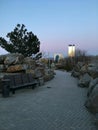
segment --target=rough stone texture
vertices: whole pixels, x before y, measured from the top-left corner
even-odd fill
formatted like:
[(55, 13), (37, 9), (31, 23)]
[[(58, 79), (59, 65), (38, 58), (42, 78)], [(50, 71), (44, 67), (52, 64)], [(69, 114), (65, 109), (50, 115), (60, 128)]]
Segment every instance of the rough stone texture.
[[(74, 68), (72, 72), (72, 76), (74, 76), (74, 77), (80, 77), (80, 75), (84, 75), (85, 73), (88, 73), (92, 78), (97, 78), (98, 77), (98, 65), (94, 63), (94, 64), (84, 64), (84, 63), (81, 63), (81, 62), (77, 63)], [(78, 72), (78, 73), (77, 72)], [(79, 75), (79, 76), (78, 76)]]
[(80, 67), (77, 63), (76, 65), (73, 69), (73, 71), (78, 72), (80, 71)]
[(87, 71), (87, 65), (85, 65), (81, 67), (80, 72), (82, 74), (83, 74), (87, 73), (88, 69)]
[(49, 69), (45, 69), (45, 75), (42, 77), (44, 77), (44, 81), (48, 81), (54, 78), (55, 73), (54, 72), (51, 68), (51, 70)]
[(24, 59), (23, 63), (28, 65), (29, 67), (29, 69), (33, 69), (33, 71), (36, 67), (36, 64), (35, 59), (34, 61), (31, 57), (28, 57), (24, 58)]
[(6, 72), (11, 73), (24, 71), (28, 68), (27, 67), (26, 65), (19, 64), (21, 65), (13, 65), (8, 67)]
[(79, 68), (80, 68), (86, 64), (82, 62), (78, 62), (78, 64)]
[(83, 75), (80, 79), (78, 83), (78, 86), (83, 87), (89, 87), (89, 84), (91, 80), (91, 76), (88, 76), (90, 75), (86, 73), (86, 74)]
[(56, 71), (56, 75), (54, 79), (48, 82), (43, 86), (37, 88), (32, 91), (30, 90), (32, 89), (18, 91), (16, 94), (5, 99), (0, 97), (0, 130), (98, 130), (94, 124), (94, 116), (85, 109), (84, 105), (83, 105), (86, 99), (86, 95), (87, 91), (86, 89), (77, 88), (77, 81), (75, 78), (71, 77), (69, 73), (64, 72)]
[(73, 69), (71, 75), (72, 76), (80, 79), (81, 75), (85, 75), (83, 74), (87, 73), (87, 65), (82, 62), (78, 62)]
[(42, 76), (46, 75), (45, 74), (45, 68), (40, 66), (36, 68), (36, 69), (40, 71)]
[(36, 68), (35, 71), (35, 77), (38, 78), (43, 76), (43, 74), (42, 74), (40, 69), (38, 68)]
[(94, 64), (89, 64), (88, 67), (88, 72), (90, 76), (91, 74), (91, 77), (96, 78), (98, 77), (98, 65)]
[(44, 81), (48, 81), (54, 78), (54, 75), (50, 74), (45, 74), (44, 77)]
[(32, 73), (33, 75), (33, 77), (38, 78), (43, 77), (44, 73), (42, 72), (45, 70), (38, 67), (36, 68), (34, 69), (36, 70), (28, 69), (27, 68), (26, 73)]
[(98, 84), (98, 78), (94, 79), (92, 79), (89, 85), (88, 92), (87, 91), (87, 96), (90, 96), (91, 93), (96, 84)]
[(78, 78), (80, 77), (80, 73), (73, 70), (71, 74), (71, 76)]
[(33, 77), (35, 77), (35, 70), (29, 69), (28, 70), (27, 68), (26, 73), (32, 73)]
[[(34, 58), (30, 57), (23, 58), (25, 57), (21, 54), (17, 53), (13, 53), (9, 54), (0, 56), (0, 79), (2, 79), (6, 73), (6, 75), (13, 75), (15, 72), (15, 74), (18, 73), (31, 73), (33, 74), (33, 78), (37, 78), (35, 79), (38, 80), (40, 86), (44, 84), (44, 81), (48, 81), (54, 78), (54, 73), (53, 71), (55, 70), (50, 71), (52, 70), (48, 69), (47, 64), (44, 63), (39, 60), (34, 60)], [(48, 71), (48, 75), (47, 77), (47, 73)]]
[(94, 113), (98, 113), (98, 84), (97, 84), (92, 91), (92, 92), (89, 97), (85, 103), (85, 105), (88, 109), (90, 112)]
[(19, 64), (23, 63), (24, 57), (22, 54), (17, 53), (13, 54), (15, 53), (11, 54), (8, 54), (5, 59), (4, 62), (5, 65), (8, 65)]

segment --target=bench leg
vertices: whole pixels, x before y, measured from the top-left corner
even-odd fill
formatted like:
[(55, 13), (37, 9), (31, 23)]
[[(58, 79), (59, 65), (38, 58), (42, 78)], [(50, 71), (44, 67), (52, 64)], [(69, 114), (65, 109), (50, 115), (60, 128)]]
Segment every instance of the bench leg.
[(9, 97), (10, 91), (10, 80), (6, 79), (4, 81), (3, 79), (1, 83), (2, 89), (2, 96), (5, 97)]

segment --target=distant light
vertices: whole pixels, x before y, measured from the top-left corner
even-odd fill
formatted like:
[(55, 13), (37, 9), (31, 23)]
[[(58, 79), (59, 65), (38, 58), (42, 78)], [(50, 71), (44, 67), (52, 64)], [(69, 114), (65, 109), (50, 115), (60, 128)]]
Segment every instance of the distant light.
[(68, 56), (70, 57), (74, 57), (75, 55), (75, 45), (74, 44), (72, 45), (68, 45)]

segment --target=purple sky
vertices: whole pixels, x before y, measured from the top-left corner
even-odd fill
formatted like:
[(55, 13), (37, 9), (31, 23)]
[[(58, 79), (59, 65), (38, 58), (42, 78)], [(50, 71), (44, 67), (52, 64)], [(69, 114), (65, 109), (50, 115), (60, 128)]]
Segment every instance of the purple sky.
[[(41, 43), (41, 51), (45, 52), (47, 54), (49, 53), (52, 57), (54, 53), (61, 53), (65, 56), (67, 56), (67, 49), (69, 44), (75, 44), (77, 49), (78, 48), (87, 51), (88, 54), (98, 55), (98, 35), (97, 37), (98, 31), (98, 0), (27, 0), (0, 0), (0, 36), (4, 37), (5, 38), (7, 33), (13, 30), (17, 23), (24, 24), (28, 30), (28, 31), (32, 31), (33, 33), (37, 35)], [(4, 54), (7, 52), (6, 51), (0, 48), (0, 54)]]

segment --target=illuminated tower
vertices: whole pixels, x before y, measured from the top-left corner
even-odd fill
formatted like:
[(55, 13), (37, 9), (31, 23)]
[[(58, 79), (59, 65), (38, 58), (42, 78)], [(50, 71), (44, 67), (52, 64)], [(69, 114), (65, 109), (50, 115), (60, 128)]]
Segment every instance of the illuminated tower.
[(75, 57), (75, 45), (74, 44), (72, 45), (68, 45), (68, 56), (71, 57)]

